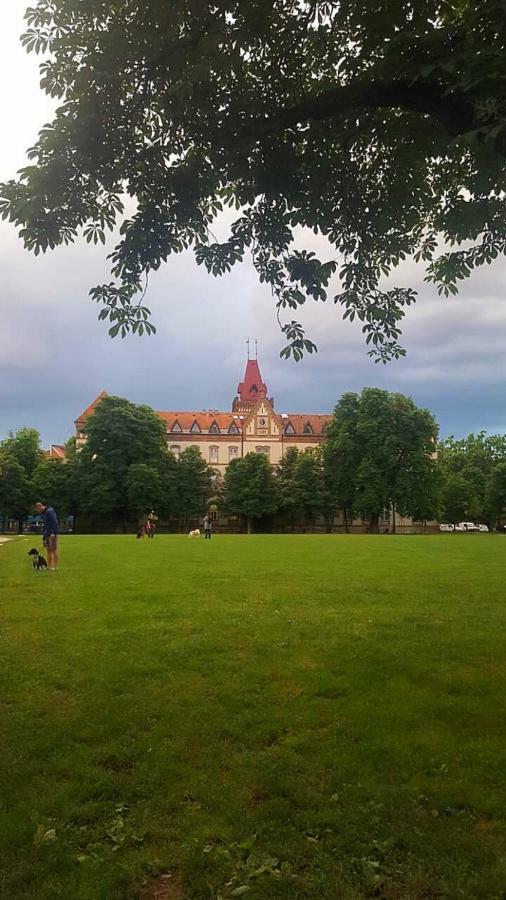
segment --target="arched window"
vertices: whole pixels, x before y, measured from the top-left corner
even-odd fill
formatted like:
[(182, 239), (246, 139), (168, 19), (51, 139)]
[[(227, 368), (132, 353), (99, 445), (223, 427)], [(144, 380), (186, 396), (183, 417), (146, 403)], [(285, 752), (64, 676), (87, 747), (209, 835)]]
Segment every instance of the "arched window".
[(209, 459), (210, 463), (218, 463), (219, 459), (219, 447), (217, 446), (210, 446), (209, 451)]
[(258, 446), (255, 448), (255, 452), (261, 454), (265, 455), (268, 459), (270, 456), (270, 447), (268, 446)]
[(228, 450), (229, 452), (229, 461), (238, 457), (238, 447), (236, 446), (229, 446)]
[(173, 453), (177, 460), (179, 458), (181, 449), (179, 445), (170, 445), (170, 452)]

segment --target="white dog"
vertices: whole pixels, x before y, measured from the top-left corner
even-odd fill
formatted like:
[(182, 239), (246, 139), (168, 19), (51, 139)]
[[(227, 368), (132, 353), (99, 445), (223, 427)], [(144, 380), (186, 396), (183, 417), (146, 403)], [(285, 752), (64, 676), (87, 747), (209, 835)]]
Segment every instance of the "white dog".
[(196, 529), (189, 532), (189, 538), (199, 538), (201, 533), (199, 529)]

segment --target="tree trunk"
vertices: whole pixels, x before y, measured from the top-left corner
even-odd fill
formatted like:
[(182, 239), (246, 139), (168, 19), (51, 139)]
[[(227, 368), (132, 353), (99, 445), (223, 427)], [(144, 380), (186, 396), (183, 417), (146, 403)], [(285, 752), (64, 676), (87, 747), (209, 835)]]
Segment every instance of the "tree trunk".
[(392, 534), (396, 534), (396, 507), (394, 502), (392, 505)]
[(350, 532), (348, 515), (348, 509), (345, 505), (343, 512), (344, 519), (345, 533), (349, 533)]
[(252, 521), (251, 517), (247, 517), (247, 534), (252, 534)]
[(19, 517), (17, 520), (18, 526), (18, 532), (17, 530), (18, 535), (23, 535), (23, 517)]
[(379, 527), (379, 514), (374, 514), (370, 516), (369, 525), (368, 529), (369, 533), (378, 533)]

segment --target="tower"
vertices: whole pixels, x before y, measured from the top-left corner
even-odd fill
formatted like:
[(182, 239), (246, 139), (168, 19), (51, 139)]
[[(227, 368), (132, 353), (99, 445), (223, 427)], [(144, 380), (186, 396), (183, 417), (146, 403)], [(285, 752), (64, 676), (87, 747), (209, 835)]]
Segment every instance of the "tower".
[(267, 397), (267, 386), (262, 379), (257, 358), (253, 359), (249, 359), (249, 340), (248, 343), (248, 356), (243, 381), (240, 382), (237, 389), (237, 395), (234, 399), (232, 406), (233, 412), (241, 413), (245, 413), (249, 412), (259, 399), (268, 399), (272, 406), (274, 405), (273, 400)]

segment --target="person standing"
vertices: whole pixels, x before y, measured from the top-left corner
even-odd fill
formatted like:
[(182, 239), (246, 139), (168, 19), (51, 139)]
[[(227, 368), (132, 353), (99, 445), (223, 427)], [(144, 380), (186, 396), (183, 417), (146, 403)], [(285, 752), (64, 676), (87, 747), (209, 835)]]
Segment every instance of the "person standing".
[(157, 516), (155, 514), (153, 510), (148, 514), (147, 525), (147, 532), (148, 538), (154, 538), (156, 531)]
[(48, 555), (48, 568), (53, 571), (58, 568), (59, 560), (58, 544), (59, 530), (58, 518), (53, 507), (47, 505), (39, 501), (35, 505), (36, 512), (43, 517), (42, 539)]
[(211, 539), (212, 531), (212, 522), (211, 517), (208, 512), (204, 518), (203, 526), (204, 528), (204, 533), (205, 539)]

